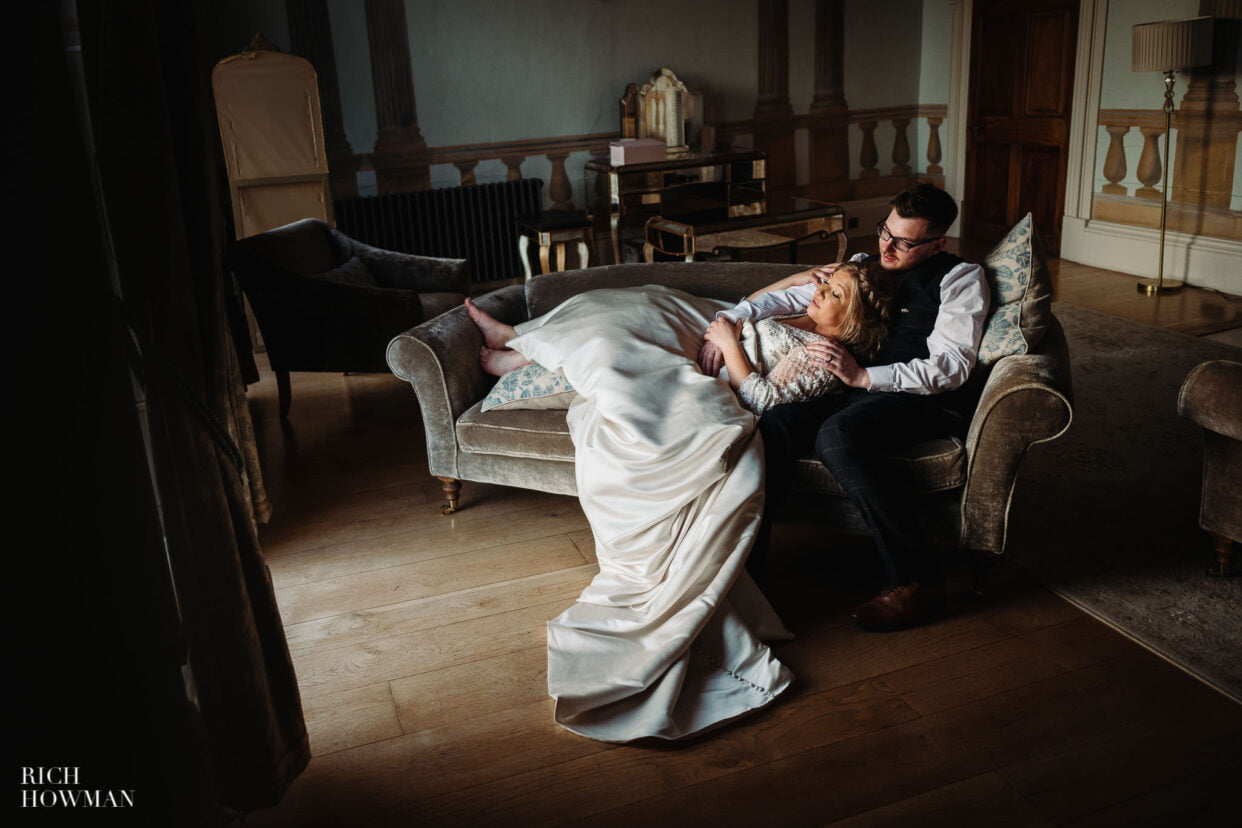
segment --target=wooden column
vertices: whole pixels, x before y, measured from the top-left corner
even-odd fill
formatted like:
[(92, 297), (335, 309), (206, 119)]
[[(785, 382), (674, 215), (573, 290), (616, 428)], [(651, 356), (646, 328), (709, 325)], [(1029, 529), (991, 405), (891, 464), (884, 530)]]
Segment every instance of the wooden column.
[(326, 0), (286, 0), (286, 9), (291, 41), (291, 51), (309, 61), (317, 72), (326, 152), (330, 169), (330, 188), (334, 198), (357, 196), (357, 177), (358, 161), (344, 131), (338, 79), (331, 28)]
[(850, 175), (848, 106), (844, 94), (844, 0), (815, 0), (815, 53), (814, 74), (815, 90), (808, 117), (810, 162), (810, 178), (808, 190), (827, 198), (843, 198), (848, 196)]
[(1136, 189), (1134, 195), (1141, 198), (1154, 199), (1161, 199), (1161, 191), (1155, 186), (1162, 181), (1162, 165), (1159, 139), (1164, 133), (1163, 125), (1158, 127), (1140, 127), (1140, 132), (1144, 140), (1143, 146), (1136, 169), (1136, 176), (1143, 186)]
[(895, 133), (892, 155), (893, 166), (892, 171), (892, 176), (907, 176), (911, 171), (909, 164), (911, 155), (907, 131), (910, 124), (910, 119), (906, 118), (892, 120)]
[(380, 194), (426, 189), (430, 188), (429, 151), (418, 127), (413, 77), (409, 49), (404, 0), (366, 0), (366, 15), (371, 67), (377, 116), (378, 134), (372, 156)]
[(770, 199), (775, 191), (792, 189), (796, 183), (796, 165), (793, 126), (793, 112), (788, 95), (788, 0), (758, 0), (758, 45), (759, 93), (753, 118), (755, 147), (769, 155), (766, 173)]
[(860, 150), (859, 162), (862, 168), (859, 174), (860, 179), (874, 178), (878, 177), (879, 173), (876, 167), (878, 160), (878, 150), (875, 140), (875, 131), (878, 125), (877, 121), (865, 121), (858, 124), (862, 134), (862, 142)]
[(1108, 125), (1104, 127), (1111, 138), (1106, 155), (1102, 171), (1109, 183), (1102, 185), (1101, 192), (1107, 195), (1126, 195), (1127, 189), (1119, 183), (1126, 176), (1127, 168), (1123, 139), (1131, 127), (1124, 125)]
[(927, 158), (928, 162), (927, 173), (931, 175), (943, 175), (943, 168), (939, 165), (942, 158), (942, 147), (939, 135), (939, 128), (944, 120), (940, 118), (928, 117), (929, 135), (927, 149)]
[(572, 199), (573, 193), (572, 186), (568, 177), (565, 164), (569, 153), (547, 153), (546, 156), (552, 164), (552, 168), (548, 188), (548, 196), (552, 202), (551, 209), (568, 211), (573, 209)]
[(1190, 83), (1175, 117), (1177, 128), (1175, 159), (1172, 165), (1171, 201), (1228, 209), (1232, 194), (1239, 126), (1241, 118), (1235, 73), (1238, 62), (1239, 30), (1242, 24), (1237, 0), (1200, 0), (1199, 14), (1215, 16), (1213, 64), (1192, 71)]

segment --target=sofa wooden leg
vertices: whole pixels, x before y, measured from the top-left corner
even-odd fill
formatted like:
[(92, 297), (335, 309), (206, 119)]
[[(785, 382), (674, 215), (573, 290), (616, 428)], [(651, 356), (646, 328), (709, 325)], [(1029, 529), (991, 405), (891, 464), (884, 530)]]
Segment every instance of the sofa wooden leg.
[(461, 482), (453, 478), (444, 476), (436, 476), (442, 482), (442, 489), (445, 499), (444, 503), (441, 510), (443, 515), (450, 515), (456, 511), (459, 503), (459, 494), (461, 486)]
[(1221, 577), (1229, 577), (1237, 574), (1233, 567), (1233, 558), (1238, 544), (1229, 537), (1213, 532), (1207, 532), (1213, 540), (1214, 548), (1217, 557), (1215, 567), (1206, 571), (1209, 575)]
[(973, 576), (972, 592), (977, 597), (983, 597), (989, 574), (998, 557), (990, 551), (969, 550), (970, 565)]
[(276, 371), (275, 375), (277, 383), (279, 407), (279, 414), (280, 420), (284, 421), (288, 419), (288, 413), (291, 401), (291, 395), (290, 376), (288, 371)]

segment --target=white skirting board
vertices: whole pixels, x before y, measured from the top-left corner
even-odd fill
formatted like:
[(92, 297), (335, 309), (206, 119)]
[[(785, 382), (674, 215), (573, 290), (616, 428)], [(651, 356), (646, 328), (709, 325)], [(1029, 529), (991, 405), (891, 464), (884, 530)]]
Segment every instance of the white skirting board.
[[(1156, 277), (1156, 260), (1159, 248), (1159, 232), (1155, 230), (1065, 216), (1062, 228), (1061, 257), (1074, 262), (1149, 277)], [(1168, 232), (1165, 239), (1164, 274), (1165, 279), (1178, 279), (1195, 286), (1215, 289), (1233, 295), (1242, 295), (1242, 241)]]

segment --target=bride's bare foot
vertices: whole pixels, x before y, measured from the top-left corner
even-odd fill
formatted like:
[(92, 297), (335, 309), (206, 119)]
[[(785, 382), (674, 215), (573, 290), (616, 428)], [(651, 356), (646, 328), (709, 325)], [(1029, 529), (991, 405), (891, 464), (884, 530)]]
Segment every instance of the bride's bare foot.
[(496, 350), (504, 349), (508, 342), (517, 336), (515, 329), (511, 326), (501, 322), (475, 305), (468, 297), (465, 301), (467, 312), (471, 319), (482, 332), (487, 348)]
[(485, 347), (480, 350), (480, 362), (486, 373), (499, 377), (508, 372), (528, 365), (531, 361), (523, 356), (520, 352), (508, 349), (496, 349)]

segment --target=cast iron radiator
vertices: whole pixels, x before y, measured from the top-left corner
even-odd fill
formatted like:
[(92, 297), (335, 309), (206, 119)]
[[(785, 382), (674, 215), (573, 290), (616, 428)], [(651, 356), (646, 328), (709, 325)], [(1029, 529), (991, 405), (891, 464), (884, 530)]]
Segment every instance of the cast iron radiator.
[(514, 181), (435, 189), (422, 191), (341, 199), (334, 202), (337, 228), (348, 236), (375, 247), (401, 252), (449, 258), (465, 258), (471, 261), (472, 279), (475, 283), (523, 276), (523, 270), (518, 253), (515, 218), (542, 210), (541, 190), (543, 183), (540, 179), (521, 179)]

